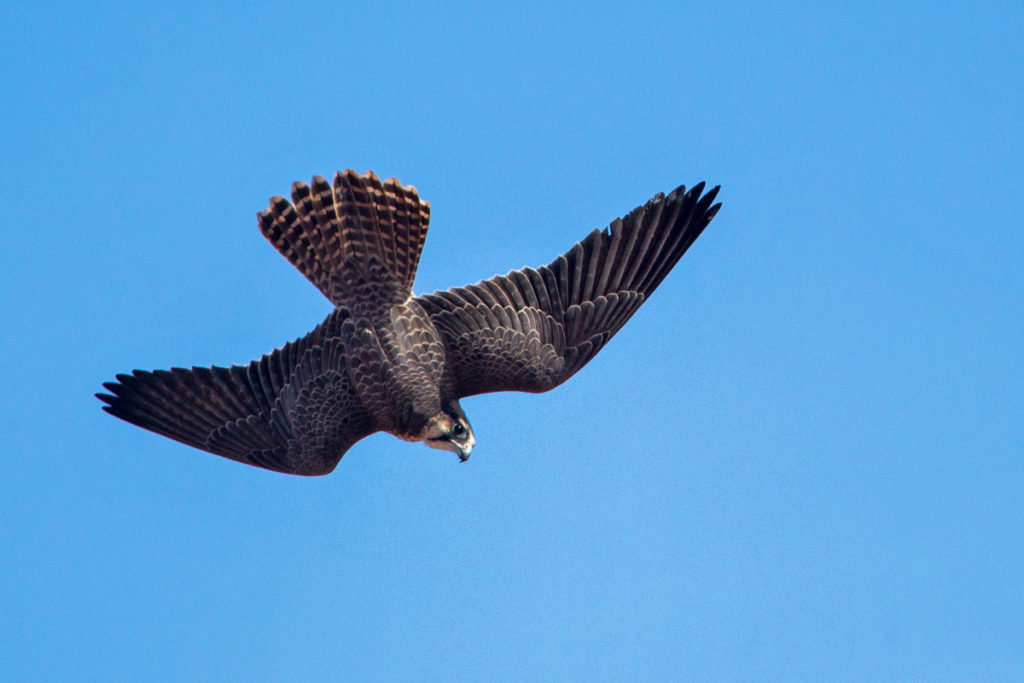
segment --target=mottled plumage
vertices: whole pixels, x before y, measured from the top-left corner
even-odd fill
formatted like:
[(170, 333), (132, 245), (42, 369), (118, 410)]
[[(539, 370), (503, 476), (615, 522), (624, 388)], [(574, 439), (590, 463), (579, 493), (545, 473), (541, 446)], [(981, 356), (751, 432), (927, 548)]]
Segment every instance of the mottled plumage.
[(465, 461), (476, 441), (458, 399), (492, 391), (545, 392), (568, 379), (591, 359), (647, 299), (715, 215), (717, 187), (703, 195), (703, 184), (657, 196), (603, 230), (596, 230), (546, 267), (521, 269), (472, 285), (415, 297), (412, 287), (431, 212), (413, 187), (348, 171), (335, 175), (333, 186), (321, 177), (293, 184), (291, 202), (278, 195), (259, 216), (259, 227), (268, 240), (336, 306), (333, 312), (313, 332), (244, 366), (138, 371), (103, 385), (111, 393), (98, 395), (108, 413), (188, 445), (249, 464), (287, 473), (317, 475), (329, 473), (354, 442), (378, 430), (454, 452)]

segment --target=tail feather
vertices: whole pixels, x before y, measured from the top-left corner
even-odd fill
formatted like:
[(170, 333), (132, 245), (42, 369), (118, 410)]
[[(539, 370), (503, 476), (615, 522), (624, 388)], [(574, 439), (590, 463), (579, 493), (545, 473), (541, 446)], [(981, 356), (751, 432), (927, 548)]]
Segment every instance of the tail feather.
[(349, 170), (335, 175), (333, 186), (321, 177), (314, 177), (311, 186), (297, 181), (292, 188), (292, 203), (279, 196), (271, 199), (269, 208), (259, 213), (260, 229), (266, 238), (327, 297), (338, 306), (346, 302), (342, 273), (351, 268), (372, 270), (375, 261), (383, 264), (390, 275), (391, 296), (403, 300), (410, 295), (429, 223), (430, 203), (421, 201), (415, 188), (401, 185), (394, 177), (382, 182), (372, 171), (362, 175)]

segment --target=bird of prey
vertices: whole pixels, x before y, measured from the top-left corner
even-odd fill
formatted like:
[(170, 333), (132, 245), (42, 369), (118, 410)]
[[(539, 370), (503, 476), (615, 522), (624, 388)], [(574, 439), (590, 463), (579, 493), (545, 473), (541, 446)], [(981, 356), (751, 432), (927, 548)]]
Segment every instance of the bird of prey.
[(107, 413), (193, 447), (248, 464), (290, 474), (317, 475), (331, 473), (345, 452), (359, 440), (378, 431), (453, 452), (465, 462), (476, 439), (459, 399), (496, 391), (546, 392), (580, 371), (643, 304), (717, 213), (717, 187), (704, 194), (704, 183), (658, 195), (603, 230), (595, 230), (547, 266), (515, 270), (472, 285), (415, 297), (412, 287), (428, 226), (430, 207), (412, 187), (349, 170), (335, 175), (332, 183), (319, 176), (292, 185), (291, 202), (278, 195), (257, 215), (261, 232), (336, 308), (310, 333), (244, 366), (135, 371), (103, 385), (109, 393), (96, 394)]

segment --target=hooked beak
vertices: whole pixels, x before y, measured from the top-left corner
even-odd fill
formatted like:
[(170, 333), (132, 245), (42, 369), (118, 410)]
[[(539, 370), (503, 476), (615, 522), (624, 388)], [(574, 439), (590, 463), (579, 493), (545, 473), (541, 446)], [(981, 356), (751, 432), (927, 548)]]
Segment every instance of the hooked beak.
[(460, 462), (465, 462), (469, 459), (474, 443), (470, 442), (464, 445), (453, 443), (454, 449), (459, 458)]
[(475, 444), (475, 439), (471, 434), (465, 443), (459, 443), (446, 439), (431, 439), (424, 441), (428, 447), (436, 449), (448, 450), (454, 452), (459, 458), (460, 462), (466, 462), (469, 458), (472, 450)]

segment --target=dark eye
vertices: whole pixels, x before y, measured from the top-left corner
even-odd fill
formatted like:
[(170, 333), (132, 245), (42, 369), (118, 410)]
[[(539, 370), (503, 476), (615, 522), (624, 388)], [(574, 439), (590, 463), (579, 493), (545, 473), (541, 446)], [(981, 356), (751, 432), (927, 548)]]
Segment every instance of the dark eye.
[(456, 422), (453, 426), (451, 430), (451, 434), (455, 437), (460, 438), (466, 434), (466, 430), (464, 426), (460, 422)]

